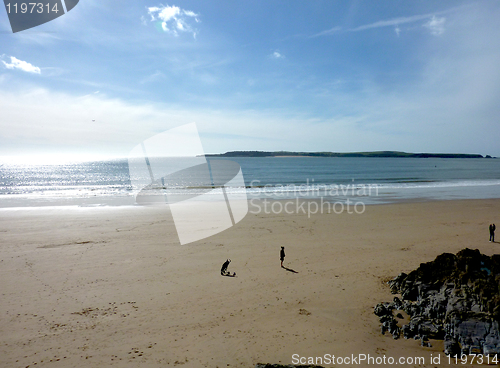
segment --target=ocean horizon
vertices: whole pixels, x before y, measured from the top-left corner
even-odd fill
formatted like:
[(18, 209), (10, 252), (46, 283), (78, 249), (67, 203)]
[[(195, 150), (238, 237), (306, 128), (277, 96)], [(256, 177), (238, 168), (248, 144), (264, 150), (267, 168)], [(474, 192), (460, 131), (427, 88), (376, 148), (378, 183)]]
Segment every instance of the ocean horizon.
[[(419, 200), (435, 200), (500, 198), (500, 160), (491, 159), (429, 158), (410, 158), (308, 157), (239, 157), (235, 158), (208, 158), (208, 161), (227, 160), (237, 162), (241, 167), (245, 182), (245, 187), (228, 188), (229, 191), (246, 192), (248, 199), (322, 199), (333, 202), (351, 200), (361, 201), (365, 204), (389, 203)], [(4, 164), (0, 166), (0, 207), (28, 207), (74, 205), (85, 206), (114, 205), (134, 205), (136, 193), (131, 184), (127, 159), (108, 160), (50, 165)], [(210, 183), (195, 182), (161, 189), (166, 196), (180, 193), (196, 195), (206, 191)]]

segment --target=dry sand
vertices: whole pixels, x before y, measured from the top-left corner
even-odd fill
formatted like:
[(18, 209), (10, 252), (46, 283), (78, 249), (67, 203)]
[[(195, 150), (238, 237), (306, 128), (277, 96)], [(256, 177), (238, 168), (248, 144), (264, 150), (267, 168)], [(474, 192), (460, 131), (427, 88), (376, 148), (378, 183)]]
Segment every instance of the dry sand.
[[(158, 367), (173, 366), (194, 367), (254, 367), (257, 362), (292, 364), (292, 353), (303, 357), (331, 355), (340, 356), (369, 354), (373, 357), (424, 357), (428, 367), (430, 354), (437, 355), (443, 345), (433, 341), (433, 348), (423, 348), (414, 340), (393, 340), (389, 335), (381, 336), (377, 317), (373, 313), (374, 304), (394, 298), (384, 282), (402, 272), (407, 272), (445, 252), (456, 252), (466, 247), (475, 248), (488, 255), (500, 252), (500, 243), (488, 243), (488, 224), (499, 220), (500, 199), (452, 201), (367, 206), (364, 214), (325, 214), (321, 215), (251, 214), (231, 229), (195, 243), (179, 246), (171, 216), (164, 208), (138, 207), (0, 209), (0, 274), (1, 280), (0, 319), (0, 367)], [(229, 270), (238, 274), (233, 278), (220, 276), (220, 267), (227, 257), (232, 259)], [(285, 265), (298, 274), (280, 268), (279, 253), (282, 244), (286, 251)], [(442, 355), (441, 366), (449, 366)]]

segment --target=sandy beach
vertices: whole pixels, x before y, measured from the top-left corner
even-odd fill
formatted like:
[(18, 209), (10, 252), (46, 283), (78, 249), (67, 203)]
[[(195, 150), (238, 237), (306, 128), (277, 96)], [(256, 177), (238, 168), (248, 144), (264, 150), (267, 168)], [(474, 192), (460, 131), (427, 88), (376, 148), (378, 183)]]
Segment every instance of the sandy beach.
[[(300, 357), (368, 355), (372, 357), (425, 357), (425, 367), (439, 366), (430, 362), (430, 357), (441, 355), (441, 366), (448, 366), (440, 342), (431, 341), (433, 348), (423, 348), (414, 340), (393, 340), (389, 334), (381, 335), (378, 319), (372, 312), (378, 302), (393, 300), (386, 281), (403, 272), (408, 272), (444, 252), (455, 253), (466, 247), (477, 249), (488, 255), (500, 253), (500, 244), (488, 242), (488, 224), (499, 220), (500, 199), (432, 202), (366, 206), (365, 213), (320, 214), (309, 216), (302, 214), (249, 214), (236, 226), (209, 238), (185, 245), (179, 245), (171, 214), (163, 207), (28, 208), (0, 210), (0, 274), (1, 280), (0, 319), (0, 367), (7, 367), (244, 367), (253, 368), (257, 362), (291, 364), (293, 354)], [(229, 269), (237, 277), (221, 277), (219, 268), (228, 257), (232, 260)], [(286, 256), (284, 264), (289, 270), (280, 267), (279, 254), (280, 246), (285, 246)], [(322, 366), (358, 366), (354, 364), (326, 364)]]

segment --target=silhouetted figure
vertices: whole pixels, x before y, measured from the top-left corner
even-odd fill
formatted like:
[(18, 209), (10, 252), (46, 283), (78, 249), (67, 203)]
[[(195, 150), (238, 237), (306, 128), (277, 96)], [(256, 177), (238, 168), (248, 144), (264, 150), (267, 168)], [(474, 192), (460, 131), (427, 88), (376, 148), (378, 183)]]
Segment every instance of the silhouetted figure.
[(496, 228), (495, 224), (490, 224), (489, 227), (490, 237), (489, 241), (492, 242), (494, 242), (494, 235), (495, 235), (494, 233), (496, 229)]
[(221, 275), (225, 276), (227, 274), (227, 270), (228, 266), (231, 261), (230, 259), (227, 259), (222, 266), (221, 271)]
[(284, 246), (281, 247), (280, 255), (281, 267), (283, 267), (283, 263), (285, 256)]

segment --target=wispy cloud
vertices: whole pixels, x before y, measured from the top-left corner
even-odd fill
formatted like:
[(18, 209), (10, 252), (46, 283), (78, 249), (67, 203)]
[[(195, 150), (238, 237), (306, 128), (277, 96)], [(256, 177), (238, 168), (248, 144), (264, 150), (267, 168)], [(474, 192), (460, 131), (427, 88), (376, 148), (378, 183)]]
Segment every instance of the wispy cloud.
[(441, 35), (445, 30), (444, 23), (445, 25), (446, 18), (433, 16), (428, 22), (424, 24), (424, 27), (428, 28), (433, 35)]
[(383, 27), (390, 27), (397, 26), (402, 24), (411, 23), (422, 20), (430, 18), (433, 14), (427, 14), (423, 15), (418, 15), (407, 17), (399, 17), (387, 20), (383, 20), (349, 29), (347, 31), (356, 32), (371, 29)]
[(399, 25), (396, 25), (395, 30), (395, 34), (396, 32), (397, 37), (399, 37), (401, 30), (399, 27)]
[(436, 14), (448, 13), (450, 11), (445, 11), (432, 14), (424, 14), (405, 17), (398, 17), (386, 20), (378, 21), (353, 28), (343, 29), (339, 25), (330, 29), (322, 31), (309, 37), (311, 38), (330, 35), (341, 32), (355, 32), (384, 27), (394, 27), (395, 33), (399, 37), (401, 30), (400, 25), (404, 24), (413, 23), (424, 20), (428, 21), (422, 25), (429, 29), (433, 35), (441, 35), (444, 31), (444, 24), (447, 18), (441, 17), (437, 17)]
[(148, 13), (151, 17), (151, 21), (161, 21), (161, 26), (164, 31), (175, 36), (178, 36), (180, 32), (191, 33), (195, 39), (198, 31), (189, 24), (194, 19), (195, 23), (199, 23), (199, 15), (190, 10), (185, 10), (174, 5), (170, 6), (163, 6), (157, 7), (148, 7)]
[(144, 78), (140, 81), (141, 84), (153, 82), (166, 78), (165, 74), (159, 71), (156, 71), (156, 72)]
[(2, 61), (4, 65), (7, 69), (13, 69), (11, 70), (18, 69), (26, 72), (38, 74), (42, 74), (40, 68), (33, 65), (25, 61), (20, 60), (13, 56), (10, 57), (11, 61), (12, 62), (8, 63), (3, 60)]
[(286, 57), (277, 50), (273, 52), (270, 56), (271, 58), (276, 59), (282, 59)]
[(343, 29), (339, 26), (337, 26), (330, 29), (326, 30), (325, 30), (311, 36), (309, 37), (312, 38), (329, 35), (336, 33), (342, 30)]
[(43, 71), (44, 76), (49, 77), (57, 77), (65, 74), (67, 71), (62, 68), (56, 67), (44, 67), (40, 70)]

